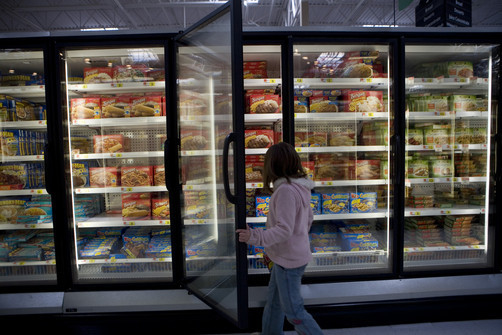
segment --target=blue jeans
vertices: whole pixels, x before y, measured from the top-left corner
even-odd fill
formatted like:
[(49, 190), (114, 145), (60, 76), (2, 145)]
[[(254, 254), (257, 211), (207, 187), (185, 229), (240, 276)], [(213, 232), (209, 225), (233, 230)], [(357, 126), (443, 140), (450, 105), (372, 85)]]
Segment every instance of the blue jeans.
[(308, 335), (316, 335), (323, 334), (318, 324), (309, 313), (305, 310), (303, 299), (300, 292), (301, 284), (301, 279), (307, 265), (298, 268), (288, 269), (275, 264), (272, 267), (268, 291), (268, 295), (262, 318), (262, 335), (279, 335), (283, 334), (284, 317), (293, 325), (297, 333)]

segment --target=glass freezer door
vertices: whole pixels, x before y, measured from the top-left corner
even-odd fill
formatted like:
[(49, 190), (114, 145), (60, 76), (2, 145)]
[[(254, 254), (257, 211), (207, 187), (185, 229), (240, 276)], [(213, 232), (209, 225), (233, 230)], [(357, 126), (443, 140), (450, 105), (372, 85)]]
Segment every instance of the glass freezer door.
[(493, 124), (496, 119), (499, 87), (498, 77), (499, 59), (498, 50), (501, 46), (466, 44), (419, 45), (409, 43), (406, 47), (405, 65), (406, 75), (406, 160), (404, 238), (404, 271), (488, 267), (492, 265), (494, 231), (489, 221), (490, 205), (494, 203), (494, 142), (495, 128)]
[(164, 45), (128, 45), (121, 47), (70, 47), (60, 51), (64, 56), (64, 68), (63, 84), (66, 89), (63, 104), (64, 123), (68, 125), (66, 135), (66, 169), (72, 175), (67, 178), (71, 187), (71, 205), (74, 230), (75, 260), (77, 271), (76, 281), (80, 283), (124, 282), (129, 283), (158, 281), (165, 282), (173, 279), (172, 271), (169, 193), (166, 187), (165, 176), (170, 167), (164, 165), (164, 144), (166, 136)]
[(0, 286), (27, 284), (56, 284), (56, 273), (51, 197), (47, 192), (45, 180), (45, 158), (44, 153), (47, 142), (47, 122), (44, 71), (44, 50), (24, 49), (2, 49), (0, 53), (0, 71), (2, 75), (0, 83), (0, 126), (1, 130), (0, 163)]
[[(240, 169), (234, 169), (234, 164), (238, 165), (244, 161), (242, 139), (236, 136), (239, 125), (234, 118), (243, 116), (241, 102), (238, 97), (243, 93), (242, 70), (242, 47), (239, 36), (232, 25), (235, 12), (240, 12), (240, 2), (234, 2), (239, 4), (236, 8), (227, 5), (200, 24), (177, 38), (178, 93), (178, 109), (180, 148), (179, 155), (182, 186), (181, 191), (181, 211), (184, 236), (186, 287), (207, 304), (219, 311), (231, 321), (242, 327), (246, 321), (247, 306), (246, 265), (246, 246), (237, 243), (235, 231), (239, 222), (244, 224), (245, 218), (243, 208), (244, 192), (235, 181)], [(242, 152), (242, 162), (237, 162), (238, 152)]]

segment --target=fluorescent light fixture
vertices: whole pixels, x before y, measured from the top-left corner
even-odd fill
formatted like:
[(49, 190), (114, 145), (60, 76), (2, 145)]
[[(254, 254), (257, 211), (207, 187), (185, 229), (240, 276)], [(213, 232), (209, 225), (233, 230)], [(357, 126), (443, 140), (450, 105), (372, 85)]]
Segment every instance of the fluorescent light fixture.
[(110, 27), (108, 28), (83, 28), (79, 30), (84, 32), (88, 31), (115, 31), (120, 29), (116, 27)]

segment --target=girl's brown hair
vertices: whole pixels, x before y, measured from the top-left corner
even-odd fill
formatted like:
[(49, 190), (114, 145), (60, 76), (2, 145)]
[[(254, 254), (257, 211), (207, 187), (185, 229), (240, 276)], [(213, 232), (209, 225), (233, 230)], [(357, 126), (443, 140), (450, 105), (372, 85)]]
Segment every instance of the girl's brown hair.
[(272, 192), (270, 185), (278, 179), (281, 178), (286, 178), (289, 183), (291, 178), (301, 178), (307, 176), (302, 166), (300, 157), (292, 145), (284, 142), (280, 142), (271, 146), (268, 150), (265, 156), (263, 176), (264, 188), (267, 191)]

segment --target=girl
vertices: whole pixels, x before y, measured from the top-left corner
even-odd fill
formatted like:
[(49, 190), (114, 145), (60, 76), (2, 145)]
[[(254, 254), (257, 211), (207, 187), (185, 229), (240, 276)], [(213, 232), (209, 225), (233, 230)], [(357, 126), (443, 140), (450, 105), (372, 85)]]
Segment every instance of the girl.
[[(271, 271), (267, 300), (262, 317), (262, 334), (267, 335), (283, 334), (284, 316), (293, 325), (299, 334), (322, 334), (321, 329), (311, 315), (305, 310), (300, 292), (302, 276), (307, 265), (312, 258), (308, 233), (312, 224), (313, 216), (310, 204), (313, 183), (306, 175), (301, 164), (301, 160), (292, 145), (282, 142), (270, 147), (265, 155), (263, 179), (265, 189), (273, 192), (269, 203), (269, 210), (265, 230), (259, 229), (238, 229), (239, 241), (254, 245), (264, 246), (266, 253), (274, 264)], [(269, 187), (273, 182), (273, 191)]]

